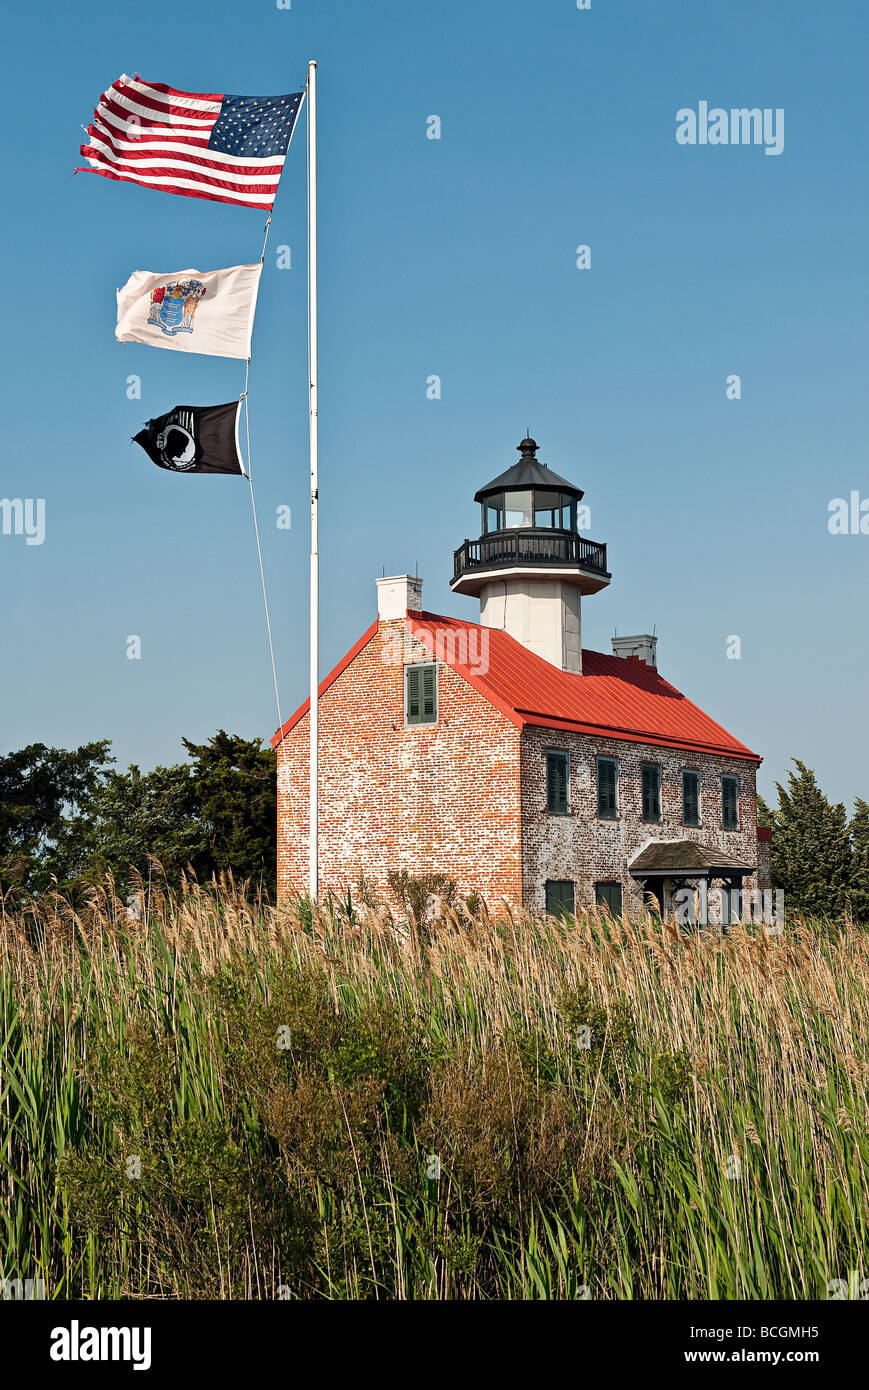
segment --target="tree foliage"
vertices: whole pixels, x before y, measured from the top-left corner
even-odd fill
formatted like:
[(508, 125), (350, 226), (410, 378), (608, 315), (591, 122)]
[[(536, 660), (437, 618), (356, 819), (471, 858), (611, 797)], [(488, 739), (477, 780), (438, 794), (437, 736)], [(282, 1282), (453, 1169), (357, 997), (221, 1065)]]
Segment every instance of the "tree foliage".
[(843, 803), (831, 803), (818, 786), (814, 772), (798, 759), (793, 759), (797, 772), (789, 771), (787, 788), (777, 782), (778, 806), (772, 809), (759, 798), (759, 822), (772, 827), (771, 874), (773, 885), (784, 890), (786, 908), (817, 916), (840, 916), (853, 898), (854, 856), (846, 811)]
[(170, 883), (190, 868), (201, 880), (225, 870), (273, 892), (276, 873), (276, 758), (261, 742), (219, 731), (203, 745), (183, 740), (191, 761), (142, 772), (136, 764), (121, 772), (113, 768), (107, 739), (72, 750), (54, 749), (38, 743), (0, 757), (0, 891), (27, 894), (43, 892), (55, 882), (63, 889), (102, 882), (109, 873), (122, 893), (137, 874), (147, 880), (157, 859)]
[(862, 923), (869, 923), (869, 803), (859, 797), (855, 802), (855, 812), (851, 821), (850, 830), (853, 854), (852, 865), (851, 906), (854, 917)]
[(183, 743), (192, 760), (191, 773), (206, 843), (200, 861), (200, 874), (229, 870), (237, 877), (252, 878), (270, 887), (274, 884), (276, 873), (276, 823), (277, 819), (276, 756), (270, 748), (263, 748), (260, 739), (247, 740), (220, 729), (206, 744), (198, 745), (183, 738)]
[(188, 765), (159, 766), (145, 775), (134, 764), (125, 772), (108, 772), (94, 797), (87, 816), (80, 817), (69, 831), (78, 851), (78, 873), (91, 882), (101, 881), (110, 873), (120, 888), (129, 881), (131, 869), (147, 881), (156, 859), (170, 882), (177, 882), (183, 870), (200, 866), (208, 838), (199, 818), (195, 784), (191, 769)]
[(0, 757), (0, 887), (5, 892), (10, 889), (36, 891), (46, 888), (54, 878), (63, 881), (75, 871), (77, 850), (70, 836), (71, 819), (90, 808), (111, 760), (108, 740), (99, 740), (72, 750), (51, 748), (39, 742)]

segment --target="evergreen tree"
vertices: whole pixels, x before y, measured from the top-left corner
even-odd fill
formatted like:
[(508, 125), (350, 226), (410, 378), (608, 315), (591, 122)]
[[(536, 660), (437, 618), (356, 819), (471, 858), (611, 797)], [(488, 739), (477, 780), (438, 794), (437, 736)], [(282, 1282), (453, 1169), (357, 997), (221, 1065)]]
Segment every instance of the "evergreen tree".
[(759, 823), (770, 825), (773, 831), (771, 850), (771, 869), (773, 886), (784, 890), (787, 910), (818, 916), (840, 916), (844, 911), (852, 885), (852, 852), (844, 804), (831, 804), (819, 788), (814, 773), (799, 760), (793, 759), (797, 772), (789, 772), (787, 790), (777, 783), (778, 808), (770, 808), (759, 798)]
[(271, 748), (264, 748), (260, 739), (249, 740), (228, 734), (222, 728), (203, 745), (182, 740), (193, 761), (191, 773), (203, 826), (206, 847), (198, 865), (200, 876), (222, 870), (231, 870), (236, 878), (245, 878), (273, 893), (276, 882), (277, 848), (277, 812), (276, 757)]
[(201, 882), (224, 869), (273, 893), (276, 879), (276, 757), (259, 739), (250, 741), (221, 730), (201, 746), (183, 739), (192, 761), (142, 773), (135, 764), (123, 773), (112, 769), (108, 739), (70, 751), (37, 744), (0, 757), (0, 893), (40, 893), (56, 884), (64, 893), (75, 893), (111, 874), (121, 895), (129, 885), (132, 869), (147, 879), (152, 857), (160, 862), (171, 884), (190, 866)]
[(855, 812), (850, 824), (850, 833), (853, 853), (851, 881), (851, 909), (854, 916), (861, 924), (869, 925), (869, 803), (859, 798), (855, 802)]
[(149, 856), (160, 861), (168, 881), (176, 884), (182, 872), (191, 866), (198, 872), (207, 850), (207, 836), (202, 825), (192, 770), (187, 764), (158, 767), (144, 775), (134, 764), (125, 773), (110, 771), (96, 794), (88, 816), (76, 819), (69, 827), (70, 860), (75, 860), (78, 872), (91, 883), (100, 881), (110, 872), (120, 893), (124, 893), (133, 869), (145, 879), (149, 878)]
[(78, 855), (76, 846), (69, 841), (70, 816), (92, 814), (93, 802), (110, 761), (108, 740), (101, 740), (68, 751), (36, 743), (0, 757), (0, 891), (38, 892), (51, 886), (54, 879), (63, 882), (74, 874)]

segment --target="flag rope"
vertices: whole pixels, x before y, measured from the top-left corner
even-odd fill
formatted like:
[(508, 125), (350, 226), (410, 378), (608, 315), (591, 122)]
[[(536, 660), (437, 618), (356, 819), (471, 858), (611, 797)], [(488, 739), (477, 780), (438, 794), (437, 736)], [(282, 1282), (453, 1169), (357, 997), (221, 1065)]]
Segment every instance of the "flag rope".
[[(253, 484), (248, 403), (248, 388), (251, 360), (248, 356), (245, 368), (244, 388), (242, 398), (244, 404), (247, 474), (248, 478), (260, 576), (263, 596), (266, 625), (278, 721), (278, 729), (282, 728), (283, 724), (280, 701), (266, 581), (265, 577)], [(271, 210), (266, 220), (261, 257), (261, 264), (263, 266), (272, 217)]]
[(269, 606), (254, 493), (252, 471), (248, 403), (248, 383), (250, 363), (248, 358), (245, 374), (245, 385), (243, 395), (245, 418), (246, 452), (247, 470), (256, 543), (264, 606), (267, 634), (277, 711), (278, 729), (283, 726), (270, 617)]

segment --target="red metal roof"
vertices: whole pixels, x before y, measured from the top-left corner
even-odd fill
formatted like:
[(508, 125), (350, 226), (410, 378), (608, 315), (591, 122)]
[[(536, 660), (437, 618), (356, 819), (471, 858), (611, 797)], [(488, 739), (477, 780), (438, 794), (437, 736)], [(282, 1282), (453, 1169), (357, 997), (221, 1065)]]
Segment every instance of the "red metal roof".
[[(349, 665), (378, 630), (379, 623), (377, 618), (345, 656), (321, 682), (318, 689), (319, 697), (323, 694)], [(270, 740), (272, 748), (276, 748), (283, 738), (299, 721), (308, 712), (310, 705), (310, 697), (308, 697)]]
[[(583, 650), (582, 675), (562, 671), (529, 650), (504, 631), (424, 612), (407, 614), (406, 627), (519, 728), (529, 725), (746, 759), (760, 763), (761, 758), (736, 739), (642, 661)], [(321, 696), (379, 629), (376, 621), (320, 685)], [(274, 748), (310, 707), (307, 699), (271, 740)]]
[[(581, 675), (562, 671), (529, 650), (504, 631), (427, 613), (408, 614), (407, 626), (517, 726), (531, 725), (706, 752), (713, 752), (760, 762), (761, 758), (736, 739), (642, 661), (583, 650)], [(482, 633), (487, 633), (487, 660), (476, 660)], [(450, 657), (464, 650), (472, 659), (464, 662)]]

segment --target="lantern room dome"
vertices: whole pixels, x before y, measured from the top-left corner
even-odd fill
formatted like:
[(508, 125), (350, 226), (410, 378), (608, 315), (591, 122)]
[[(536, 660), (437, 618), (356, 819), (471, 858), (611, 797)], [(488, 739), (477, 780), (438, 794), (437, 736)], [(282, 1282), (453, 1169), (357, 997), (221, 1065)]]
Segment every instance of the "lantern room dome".
[(521, 456), (517, 463), (476, 492), (474, 501), (483, 503), (489, 496), (506, 491), (525, 491), (537, 488), (555, 490), (568, 494), (574, 501), (580, 500), (584, 495), (582, 490), (576, 487), (550, 469), (535, 457), (539, 446), (531, 437), (525, 437), (517, 448)]
[(606, 567), (606, 545), (588, 540), (580, 533), (581, 517), (577, 506), (584, 492), (536, 459), (538, 444), (529, 436), (519, 444), (520, 461), (477, 491), (474, 498), (481, 506), (481, 534), (478, 540), (467, 540), (454, 554), (454, 575), (451, 586), (453, 591), (479, 595), (494, 579), (515, 581), (538, 588), (540, 581), (571, 585), (589, 594), (606, 586), (611, 578)]

